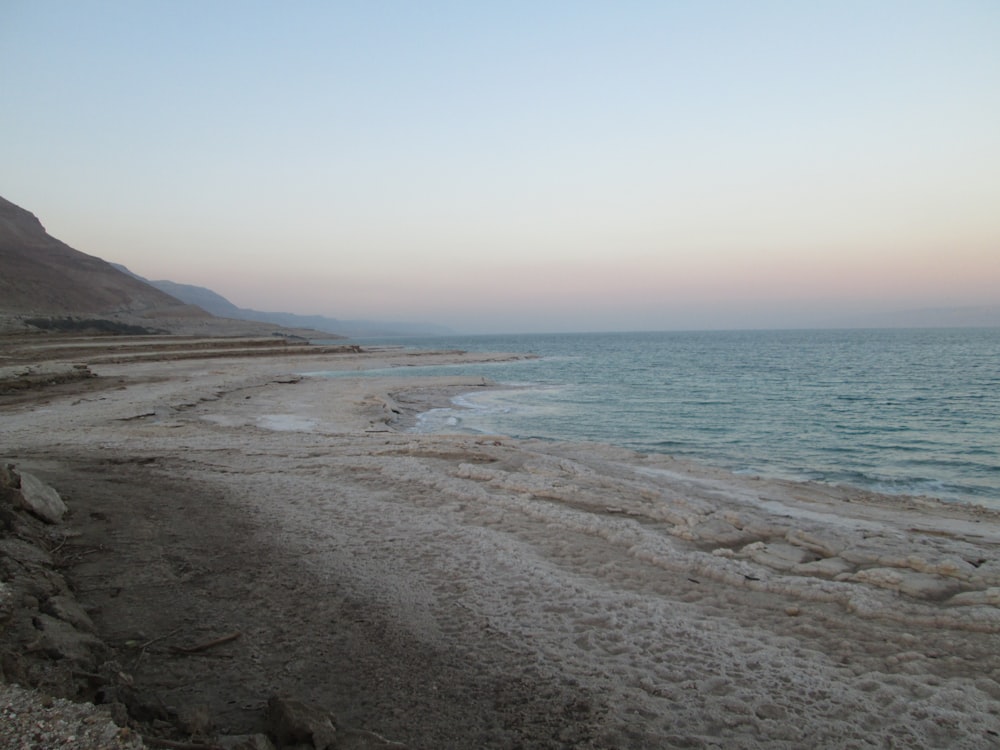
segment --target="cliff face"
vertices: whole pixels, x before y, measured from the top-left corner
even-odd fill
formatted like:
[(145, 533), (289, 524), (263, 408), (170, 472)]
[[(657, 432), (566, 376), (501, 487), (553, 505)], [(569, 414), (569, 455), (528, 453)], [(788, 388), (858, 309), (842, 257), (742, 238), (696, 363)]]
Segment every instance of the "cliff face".
[(81, 252), (50, 236), (33, 214), (0, 197), (0, 312), (47, 315), (133, 313), (144, 314), (156, 312), (182, 316), (210, 316), (206, 313), (116, 269), (104, 260)]

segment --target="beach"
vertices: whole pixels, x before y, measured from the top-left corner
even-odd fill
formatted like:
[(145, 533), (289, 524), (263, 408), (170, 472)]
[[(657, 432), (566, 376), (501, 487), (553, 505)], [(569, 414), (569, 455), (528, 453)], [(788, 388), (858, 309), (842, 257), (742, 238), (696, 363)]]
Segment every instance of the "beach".
[[(69, 507), (63, 546), (64, 574), (141, 701), (206, 736), (262, 733), (269, 696), (285, 695), (326, 709), (346, 725), (416, 748), (804, 748), (1000, 748), (1000, 514), (980, 507), (824, 485), (740, 476), (690, 462), (598, 444), (407, 432), (417, 414), (487, 385), (479, 378), (364, 376), (361, 370), (506, 355), (344, 349), (326, 353), (132, 359), (92, 356), (82, 361), (95, 376), (0, 401), (3, 460), (57, 488)], [(230, 641), (195, 652), (177, 651), (235, 634)], [(359, 373), (332, 378), (302, 376), (322, 370)]]

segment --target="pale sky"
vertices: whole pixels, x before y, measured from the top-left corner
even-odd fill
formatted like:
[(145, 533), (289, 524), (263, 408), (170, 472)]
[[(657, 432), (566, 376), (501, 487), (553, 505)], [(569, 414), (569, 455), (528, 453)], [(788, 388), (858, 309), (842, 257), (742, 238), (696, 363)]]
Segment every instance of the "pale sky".
[(338, 317), (434, 322), (465, 332), (566, 331), (810, 326), (845, 315), (913, 308), (1000, 304), (1000, 4), (997, 0), (589, 2), (439, 2), (435, 0), (331, 2), (0, 0), (0, 195), (35, 213), (51, 234), (82, 251), (124, 264), (140, 275), (210, 287), (240, 306)]

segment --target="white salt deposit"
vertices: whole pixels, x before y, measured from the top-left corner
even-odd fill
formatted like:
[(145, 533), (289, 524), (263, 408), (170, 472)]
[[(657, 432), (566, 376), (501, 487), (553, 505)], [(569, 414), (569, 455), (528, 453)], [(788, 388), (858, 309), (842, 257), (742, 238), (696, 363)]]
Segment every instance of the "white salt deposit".
[(267, 414), (256, 417), (256, 423), (263, 428), (278, 431), (308, 431), (314, 429), (317, 425), (317, 421), (309, 418), (293, 414)]

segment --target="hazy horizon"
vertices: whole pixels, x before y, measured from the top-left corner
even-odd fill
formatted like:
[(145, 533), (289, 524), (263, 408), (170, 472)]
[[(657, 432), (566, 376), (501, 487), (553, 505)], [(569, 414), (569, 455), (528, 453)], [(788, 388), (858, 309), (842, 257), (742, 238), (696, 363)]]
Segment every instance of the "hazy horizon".
[(826, 327), (840, 321), (911, 309), (1000, 306), (1000, 5), (994, 2), (696, 3), (510, 3), (499, 6), (440, 2), (363, 4), (13, 2), (0, 6), (0, 54), (7, 104), (0, 116), (0, 194), (36, 214), (53, 237), (145, 276), (208, 287), (242, 307), (355, 319), (423, 321), (470, 333)]

